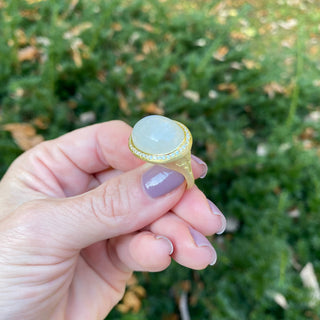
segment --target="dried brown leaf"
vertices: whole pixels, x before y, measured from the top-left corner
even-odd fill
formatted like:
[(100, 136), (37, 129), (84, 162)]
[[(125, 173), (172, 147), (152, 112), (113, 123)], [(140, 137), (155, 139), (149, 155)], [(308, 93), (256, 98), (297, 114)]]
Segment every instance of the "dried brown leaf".
[(219, 47), (217, 51), (213, 53), (213, 56), (216, 60), (220, 61), (224, 61), (225, 59), (225, 57), (229, 51), (229, 48), (225, 46)]
[(163, 108), (155, 103), (151, 102), (152, 103), (144, 103), (141, 105), (141, 109), (145, 112), (152, 114), (163, 115), (164, 113), (164, 112)]
[(271, 99), (273, 99), (277, 93), (280, 94), (284, 94), (286, 93), (286, 89), (283, 86), (276, 82), (272, 82), (264, 86), (264, 91), (268, 96)]
[(305, 128), (303, 132), (300, 135), (300, 139), (303, 140), (309, 140), (314, 139), (316, 133), (314, 128), (310, 127), (306, 127), (308, 128)]
[(133, 286), (132, 290), (138, 297), (143, 298), (146, 296), (146, 292), (145, 288), (144, 288), (140, 285), (135, 285), (137, 286)]
[(64, 33), (64, 39), (70, 39), (76, 37), (77, 37), (83, 32), (88, 29), (92, 28), (93, 24), (90, 22), (84, 22), (74, 27), (70, 30), (69, 31)]
[(245, 34), (239, 31), (233, 31), (230, 33), (230, 37), (234, 40), (241, 41), (249, 39), (247, 38), (249, 37)]
[(40, 56), (40, 52), (37, 47), (32, 46), (28, 46), (28, 47), (23, 48), (18, 51), (18, 59), (20, 62), (27, 61), (31, 61), (36, 59)]
[(145, 60), (145, 55), (141, 54), (139, 54), (134, 57), (134, 58), (136, 62), (140, 62), (144, 60)]
[(156, 51), (157, 47), (156, 43), (152, 40), (148, 40), (144, 42), (142, 48), (142, 52), (146, 55), (151, 53), (155, 51)]
[(20, 13), (21, 17), (25, 18), (31, 21), (36, 21), (40, 19), (41, 17), (41, 16), (37, 8), (33, 8), (35, 9), (29, 9), (21, 10)]
[(151, 24), (147, 23), (145, 23), (138, 21), (134, 21), (133, 24), (136, 27), (141, 28), (150, 33), (153, 33), (154, 32), (154, 28)]
[(34, 127), (29, 124), (25, 123), (11, 123), (3, 126), (2, 129), (10, 132), (17, 145), (23, 150), (25, 151), (33, 147), (43, 141), (44, 139), (42, 136), (37, 134), (35, 129), (34, 128)]
[(260, 64), (257, 62), (253, 60), (247, 59), (243, 59), (242, 62), (246, 68), (250, 70), (253, 69), (258, 69), (260, 68)]
[(221, 91), (226, 91), (232, 93), (237, 93), (238, 91), (238, 89), (235, 83), (222, 83), (218, 85), (218, 90)]
[(37, 3), (47, 1), (45, 0), (24, 0), (30, 5)]
[(137, 313), (141, 308), (141, 301), (139, 297), (133, 292), (129, 290), (125, 294), (122, 301), (117, 307), (118, 310), (123, 313), (126, 313), (130, 311)]
[(126, 98), (122, 92), (118, 92), (118, 96), (119, 104), (120, 109), (125, 113), (123, 114), (130, 115), (131, 113), (131, 111), (128, 105), (127, 99)]
[(17, 29), (15, 32), (15, 34), (16, 40), (19, 46), (23, 46), (27, 45), (28, 40), (27, 39), (25, 32), (21, 29)]
[(122, 25), (120, 23), (116, 22), (115, 22), (111, 24), (111, 29), (114, 31), (121, 31), (122, 29)]
[(133, 274), (132, 275), (127, 282), (127, 286), (130, 287), (138, 284), (138, 280), (136, 276)]
[(42, 130), (43, 130), (47, 129), (49, 125), (49, 121), (48, 118), (39, 116), (39, 117), (36, 118), (32, 120), (32, 123), (38, 128)]

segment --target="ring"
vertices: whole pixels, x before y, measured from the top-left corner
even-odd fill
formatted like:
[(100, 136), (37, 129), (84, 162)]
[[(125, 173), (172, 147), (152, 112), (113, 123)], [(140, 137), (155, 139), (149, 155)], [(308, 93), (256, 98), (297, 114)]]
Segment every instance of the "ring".
[(187, 188), (191, 188), (194, 183), (194, 178), (191, 166), (191, 156), (192, 136), (188, 128), (181, 123), (159, 115), (152, 115), (144, 118), (137, 122), (133, 128), (132, 133), (129, 139), (129, 148), (134, 155), (147, 162), (164, 166), (183, 174), (187, 183)]

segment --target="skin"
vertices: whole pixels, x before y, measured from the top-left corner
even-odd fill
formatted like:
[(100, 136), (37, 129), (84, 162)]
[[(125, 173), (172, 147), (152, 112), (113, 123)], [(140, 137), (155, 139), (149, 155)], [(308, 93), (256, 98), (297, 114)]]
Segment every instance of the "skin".
[[(203, 193), (195, 186), (186, 191), (185, 183), (171, 192), (156, 199), (150, 198), (142, 188), (141, 177), (150, 166), (144, 164), (130, 153), (127, 144), (132, 128), (121, 121), (112, 121), (87, 127), (67, 134), (57, 139), (45, 142), (26, 152), (14, 161), (0, 183), (0, 313), (3, 319), (103, 319), (123, 296), (126, 282), (134, 271), (161, 271), (169, 266), (172, 258), (184, 266), (195, 269), (202, 269), (212, 262), (214, 253), (213, 248), (197, 246), (189, 231), (190, 226), (206, 236), (220, 231), (222, 218), (213, 214)], [(193, 161), (192, 166), (196, 178), (202, 175), (203, 166)]]

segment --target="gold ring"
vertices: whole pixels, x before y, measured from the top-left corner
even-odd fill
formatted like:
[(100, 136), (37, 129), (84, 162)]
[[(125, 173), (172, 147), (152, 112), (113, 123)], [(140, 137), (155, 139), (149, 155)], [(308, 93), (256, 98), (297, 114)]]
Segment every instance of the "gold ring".
[(187, 183), (187, 188), (191, 188), (194, 183), (194, 178), (191, 166), (191, 158), (192, 136), (188, 128), (181, 123), (162, 116), (152, 115), (144, 118), (137, 122), (133, 128), (132, 133), (129, 139), (129, 148), (134, 155), (147, 162), (164, 166), (172, 170), (174, 170), (184, 175)]

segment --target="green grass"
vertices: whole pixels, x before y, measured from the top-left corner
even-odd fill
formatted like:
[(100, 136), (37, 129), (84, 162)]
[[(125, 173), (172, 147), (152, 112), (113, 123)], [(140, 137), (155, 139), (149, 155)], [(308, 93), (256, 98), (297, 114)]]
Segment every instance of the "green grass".
[[(198, 184), (229, 218), (238, 222), (238, 228), (212, 240), (218, 252), (219, 258), (216, 266), (199, 272), (189, 270), (173, 263), (165, 272), (153, 274), (138, 274), (139, 282), (148, 292), (139, 314), (122, 314), (114, 309), (109, 319), (178, 319), (179, 312), (177, 302), (185, 283), (189, 283), (189, 308), (192, 319), (235, 319), (239, 320), (284, 319), (319, 319), (320, 306), (309, 307), (309, 291), (303, 286), (299, 272), (310, 261), (313, 265), (320, 280), (320, 217), (319, 121), (306, 121), (307, 115), (319, 109), (319, 60), (320, 49), (319, 26), (320, 10), (315, 1), (264, 1), (158, 1), (129, 0), (125, 1), (74, 1), (75, 7), (49, 0), (32, 3), (12, 0), (0, 2), (0, 117), (1, 123), (22, 122), (32, 123), (47, 140), (86, 124), (81, 116), (86, 112), (93, 112), (97, 122), (120, 119), (132, 124), (149, 112), (163, 110), (165, 115), (183, 122), (191, 129), (194, 139), (194, 153), (203, 158), (209, 165), (208, 177)], [(9, 164), (21, 151), (8, 132), (0, 131), (0, 175), (4, 173)], [(35, 59), (21, 62), (18, 58), (19, 50), (30, 45), (36, 46), (40, 53)], [(273, 293), (281, 293), (287, 300), (288, 308), (284, 309), (275, 302)], [(184, 95), (187, 89), (199, 94), (199, 99), (192, 100)], [(300, 216), (293, 218), (289, 213), (297, 209)], [(77, 36), (74, 28), (87, 26)], [(75, 33), (71, 39), (65, 34), (71, 30)], [(25, 36), (25, 42), (21, 37), (21, 29)], [(266, 150), (263, 155), (256, 150)]]

